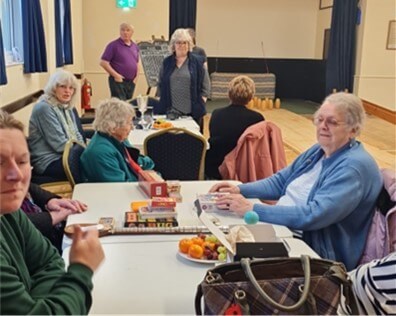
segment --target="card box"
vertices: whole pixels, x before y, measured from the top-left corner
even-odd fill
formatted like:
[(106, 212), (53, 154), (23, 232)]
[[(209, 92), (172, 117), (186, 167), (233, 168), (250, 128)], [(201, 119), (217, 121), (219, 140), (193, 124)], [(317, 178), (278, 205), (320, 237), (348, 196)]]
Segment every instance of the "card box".
[(167, 183), (153, 170), (143, 170), (139, 173), (138, 178), (140, 187), (145, 193), (149, 198), (156, 197), (167, 197), (168, 192), (167, 191)]
[(150, 219), (142, 219), (139, 213), (131, 212), (126, 212), (125, 215), (125, 220), (124, 227), (174, 227), (178, 226), (178, 223), (176, 218), (172, 218)]
[(150, 204), (151, 206), (151, 208), (172, 208), (176, 207), (176, 201), (174, 198), (166, 197), (153, 197)]
[(145, 219), (152, 218), (156, 219), (163, 218), (176, 218), (177, 216), (177, 212), (172, 207), (171, 209), (167, 208), (154, 208), (154, 209), (149, 206), (145, 206), (147, 207), (140, 207), (139, 212), (140, 218)]
[(224, 193), (214, 192), (216, 193), (199, 194), (197, 195), (197, 199), (199, 203), (202, 210), (203, 211), (210, 213), (208, 212), (214, 212), (219, 211), (224, 212), (224, 210), (220, 209), (216, 206), (216, 202), (219, 197), (229, 194), (230, 193)]

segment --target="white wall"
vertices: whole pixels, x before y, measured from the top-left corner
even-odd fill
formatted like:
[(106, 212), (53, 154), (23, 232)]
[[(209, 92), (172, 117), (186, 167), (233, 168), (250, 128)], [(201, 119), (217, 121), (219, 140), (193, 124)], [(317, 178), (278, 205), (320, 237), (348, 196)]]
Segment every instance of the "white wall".
[(361, 25), (358, 32), (359, 41), (356, 72), (354, 85), (355, 91), (361, 98), (394, 111), (396, 110), (396, 50), (386, 50), (386, 44), (389, 21), (396, 20), (396, 2), (393, 0), (364, 0), (361, 1), (363, 17)]
[[(197, 4), (197, 44), (205, 49), (209, 56), (234, 57), (254, 57), (259, 58), (264, 56), (270, 58), (315, 58), (315, 49), (316, 29), (318, 10), (318, 0), (249, 0), (245, 1), (235, 0), (199, 0)], [(263, 42), (264, 54), (261, 44)]]

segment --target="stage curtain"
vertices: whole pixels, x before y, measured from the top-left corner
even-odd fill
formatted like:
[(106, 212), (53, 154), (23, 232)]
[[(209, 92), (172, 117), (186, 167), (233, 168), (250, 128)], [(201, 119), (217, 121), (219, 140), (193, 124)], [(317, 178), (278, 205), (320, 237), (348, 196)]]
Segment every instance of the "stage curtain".
[[(56, 58), (56, 66), (60, 67), (66, 64), (73, 64), (73, 55), (72, 36), (71, 13), (70, 4), (70, 0), (55, 0), (55, 18)], [(60, 1), (63, 1), (64, 11), (64, 19), (61, 18)], [(62, 35), (62, 20), (63, 22), (63, 38)]]
[(7, 80), (5, 62), (4, 52), (2, 35), (1, 20), (0, 22), (0, 85), (4, 85), (7, 84)]
[(47, 61), (45, 37), (40, 2), (40, 0), (24, 0), (22, 3), (22, 21), (23, 33), (24, 55), (24, 73), (47, 72)]
[(170, 6), (169, 29), (169, 40), (175, 30), (179, 28), (195, 28), (196, 22), (196, 0), (170, 0)]
[(335, 88), (338, 91), (347, 89), (352, 93), (353, 87), (353, 82), (355, 58), (355, 41), (358, 7), (358, 0), (334, 0), (333, 5), (328, 56), (326, 66), (326, 94), (330, 94)]

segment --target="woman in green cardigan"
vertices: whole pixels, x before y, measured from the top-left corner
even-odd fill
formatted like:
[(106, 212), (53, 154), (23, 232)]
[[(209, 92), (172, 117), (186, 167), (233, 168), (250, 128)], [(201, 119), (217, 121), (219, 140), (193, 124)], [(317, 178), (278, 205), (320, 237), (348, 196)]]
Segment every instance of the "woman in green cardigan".
[(132, 147), (127, 138), (133, 126), (132, 123), (135, 113), (132, 106), (126, 102), (115, 98), (111, 98), (100, 103), (96, 110), (95, 118), (93, 125), (96, 132), (81, 156), (80, 160), (83, 173), (88, 182), (132, 182), (137, 181), (139, 169), (149, 170), (154, 168), (154, 162), (147, 156), (140, 155), (139, 150)]

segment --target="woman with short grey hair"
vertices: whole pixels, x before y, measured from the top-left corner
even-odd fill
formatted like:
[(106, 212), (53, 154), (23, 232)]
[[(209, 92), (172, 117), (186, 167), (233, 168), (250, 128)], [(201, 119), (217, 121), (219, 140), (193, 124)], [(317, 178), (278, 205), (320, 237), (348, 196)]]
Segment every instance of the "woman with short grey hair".
[(31, 155), (31, 162), (33, 166), (33, 176), (36, 175), (49, 177), (55, 181), (66, 180), (66, 176), (62, 164), (62, 157), (65, 145), (67, 141), (72, 139), (84, 143), (84, 139), (78, 130), (77, 119), (72, 111), (77, 101), (77, 92), (80, 88), (77, 80), (73, 74), (64, 70), (57, 70), (50, 78), (44, 90), (44, 94), (39, 99), (32, 112), (29, 123), (29, 133), (28, 142)]
[[(382, 176), (375, 161), (356, 138), (361, 129), (364, 119), (364, 110), (360, 99), (352, 94), (341, 92), (327, 96), (314, 116), (317, 143), (296, 158), (294, 162), (271, 177), (250, 183), (235, 185), (223, 182), (215, 185), (211, 190), (232, 193), (218, 199), (219, 206), (226, 207), (231, 211), (242, 216), (249, 211), (255, 211), (260, 221), (286, 226), (290, 229), (302, 231), (302, 238), (320, 257), (343, 262), (348, 270), (356, 268), (363, 251), (374, 213), (374, 207), (382, 186)], [(262, 203), (253, 203), (246, 198), (255, 198), (265, 200), (277, 200), (276, 206)]]
[(96, 132), (81, 156), (80, 160), (83, 174), (88, 182), (132, 182), (137, 181), (140, 170), (149, 170), (154, 168), (154, 162), (147, 156), (140, 155), (139, 150), (133, 147), (128, 140), (128, 136), (133, 127), (132, 121), (135, 115), (135, 113), (131, 105), (116, 98), (113, 98), (102, 101), (97, 107), (93, 124)]
[[(344, 113), (345, 118), (345, 122), (349, 127), (355, 131), (355, 137), (359, 135), (363, 127), (365, 121), (366, 115), (363, 108), (361, 100), (352, 94), (346, 93), (334, 93), (326, 97), (324, 101), (325, 102), (334, 104), (335, 107), (339, 112)], [(313, 115), (316, 117), (319, 110)]]
[(180, 28), (180, 29), (175, 30), (175, 31), (172, 35), (170, 40), (169, 47), (170, 52), (173, 53), (176, 51), (176, 43), (179, 42), (185, 42), (188, 48), (188, 51), (191, 52), (194, 46), (192, 38), (189, 33), (188, 30)]
[(135, 117), (135, 112), (132, 106), (126, 102), (121, 101), (116, 98), (111, 98), (111, 99), (103, 101), (99, 104), (98, 108), (96, 111), (95, 118), (93, 122), (93, 126), (95, 130), (103, 133), (110, 134), (114, 128), (121, 127), (125, 124), (125, 118), (130, 117)]

